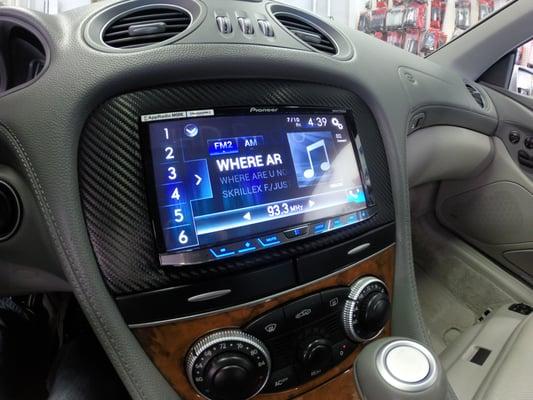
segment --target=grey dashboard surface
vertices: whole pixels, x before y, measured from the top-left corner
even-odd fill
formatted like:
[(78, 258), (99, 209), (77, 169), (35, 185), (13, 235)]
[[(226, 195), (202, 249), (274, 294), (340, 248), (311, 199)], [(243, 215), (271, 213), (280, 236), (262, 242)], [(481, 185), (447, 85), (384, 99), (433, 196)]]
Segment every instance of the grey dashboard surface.
[[(498, 117), (496, 111), (484, 89), (480, 86), (472, 82), (466, 81), (461, 82), (461, 88), (456, 80), (449, 80), (442, 76), (426, 70), (404, 67), (399, 67), (399, 75), (408, 99), (412, 106), (408, 128), (410, 133), (422, 128), (443, 125), (457, 126), (470, 129), (490, 135), (494, 133), (498, 123)], [(481, 107), (472, 96), (462, 96), (462, 89), (467, 86), (474, 87), (479, 91), (484, 103)]]
[[(361, 33), (334, 27), (347, 41), (349, 56), (339, 58), (316, 52), (288, 33), (272, 19), (280, 45), (273, 46), (254, 42), (238, 35), (227, 41), (212, 32), (216, 25), (214, 17), (216, 10), (239, 10), (269, 16), (268, 3), (235, 1), (206, 0), (200, 3), (205, 9), (205, 18), (196, 31), (184, 39), (158, 48), (117, 53), (98, 50), (85, 41), (84, 30), (92, 16), (115, 2), (105, 1), (55, 17), (11, 8), (0, 8), (0, 15), (20, 20), (39, 31), (48, 44), (50, 61), (47, 70), (31, 84), (0, 96), (0, 141), (5, 161), (21, 180), (16, 185), (36, 201), (28, 204), (44, 221), (54, 259), (58, 259), (64, 273), (92, 326), (133, 397), (139, 399), (170, 399), (178, 397), (151, 363), (124, 322), (101, 277), (89, 240), (80, 203), (77, 166), (79, 136), (90, 113), (100, 104), (112, 96), (139, 89), (188, 81), (224, 79), (280, 79), (315, 82), (347, 89), (362, 97), (374, 114), (383, 137), (390, 169), (397, 221), (397, 244), (393, 318), (394, 334), (428, 342), (420, 314), (413, 274), (406, 160), (406, 140), (411, 116), (428, 106), (461, 110), (475, 117), (467, 124), (482, 124), (480, 130), (490, 134), (495, 118), (494, 107), (477, 110), (461, 76), (432, 62), (407, 53)], [(404, 71), (412, 71), (413, 83)], [(450, 122), (454, 122), (454, 113), (448, 113)], [(7, 245), (2, 242), (0, 249), (2, 254)], [(31, 244), (31, 236), (25, 239)]]

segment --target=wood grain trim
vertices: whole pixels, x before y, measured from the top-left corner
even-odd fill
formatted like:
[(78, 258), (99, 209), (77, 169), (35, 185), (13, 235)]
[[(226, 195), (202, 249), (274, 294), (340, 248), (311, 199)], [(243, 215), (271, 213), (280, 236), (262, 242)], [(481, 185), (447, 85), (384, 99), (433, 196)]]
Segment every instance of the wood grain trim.
[[(263, 302), (207, 316), (150, 327), (136, 328), (132, 331), (152, 361), (183, 399), (204, 399), (193, 388), (189, 383), (184, 368), (185, 360), (188, 350), (197, 339), (212, 331), (224, 328), (240, 328), (256, 317), (272, 309), (290, 301), (327, 288), (338, 286), (348, 286), (361, 277), (368, 275), (373, 275), (384, 281), (392, 294), (394, 267), (395, 246), (392, 246), (359, 263), (334, 275), (272, 298)], [(299, 387), (283, 392), (272, 394), (262, 394), (256, 397), (259, 400), (284, 400), (298, 397), (327, 382), (338, 376), (342, 377), (347, 370), (351, 368), (353, 361), (364, 345), (359, 345), (352, 354), (339, 365), (326, 373)], [(338, 399), (336, 390), (321, 399)], [(381, 336), (389, 336), (391, 331), (389, 323)]]

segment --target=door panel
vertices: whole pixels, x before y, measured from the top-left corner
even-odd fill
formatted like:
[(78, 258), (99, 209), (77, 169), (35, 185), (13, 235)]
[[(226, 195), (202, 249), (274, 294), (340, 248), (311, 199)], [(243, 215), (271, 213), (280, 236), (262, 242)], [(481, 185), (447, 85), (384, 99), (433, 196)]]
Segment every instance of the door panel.
[[(529, 284), (533, 284), (533, 169), (521, 162), (520, 158), (525, 154), (533, 159), (533, 150), (525, 146), (526, 138), (533, 137), (533, 109), (528, 108), (503, 94), (487, 88), (499, 114), (499, 123), (496, 135), (493, 139), (494, 153), (491, 164), (479, 175), (472, 179), (443, 182), (439, 190), (437, 202), (437, 216), (440, 222)], [(521, 138), (516, 142), (517, 135)]]

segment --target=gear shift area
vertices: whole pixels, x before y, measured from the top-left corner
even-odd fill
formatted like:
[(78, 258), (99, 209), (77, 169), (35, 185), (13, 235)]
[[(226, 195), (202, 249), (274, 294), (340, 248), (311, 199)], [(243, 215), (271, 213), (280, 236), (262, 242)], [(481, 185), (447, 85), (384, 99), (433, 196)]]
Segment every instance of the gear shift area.
[(365, 347), (355, 362), (354, 368), (356, 383), (363, 400), (404, 400), (417, 399), (436, 400), (445, 399), (447, 395), (447, 383), (445, 373), (433, 352), (418, 342), (403, 338), (393, 337), (378, 340)]

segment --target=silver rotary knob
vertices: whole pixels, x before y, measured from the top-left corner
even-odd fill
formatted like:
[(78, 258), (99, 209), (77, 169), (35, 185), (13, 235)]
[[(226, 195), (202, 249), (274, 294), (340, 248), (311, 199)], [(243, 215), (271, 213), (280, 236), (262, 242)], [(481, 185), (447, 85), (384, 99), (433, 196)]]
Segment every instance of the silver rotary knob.
[(214, 400), (243, 400), (251, 398), (260, 392), (267, 383), (271, 368), (271, 361), (268, 349), (261, 341), (251, 335), (235, 329), (228, 329), (219, 331), (208, 335), (197, 341), (189, 351), (186, 362), (186, 367), (188, 379), (195, 389), (205, 397)]
[(390, 318), (391, 308), (390, 300), (387, 288), (384, 282), (375, 277), (368, 276), (360, 279), (353, 284), (350, 289), (350, 293), (344, 306), (343, 315), (343, 324), (346, 335), (352, 340), (358, 342), (365, 342), (373, 339), (381, 333)]

